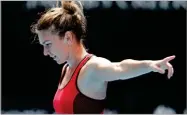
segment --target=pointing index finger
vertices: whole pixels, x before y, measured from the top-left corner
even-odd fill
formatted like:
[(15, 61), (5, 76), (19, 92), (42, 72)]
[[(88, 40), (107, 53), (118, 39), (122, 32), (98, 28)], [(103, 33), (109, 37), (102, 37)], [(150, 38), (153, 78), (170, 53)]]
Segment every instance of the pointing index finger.
[(171, 56), (170, 56), (163, 59), (164, 62), (168, 62), (174, 59), (175, 57), (175, 55)]

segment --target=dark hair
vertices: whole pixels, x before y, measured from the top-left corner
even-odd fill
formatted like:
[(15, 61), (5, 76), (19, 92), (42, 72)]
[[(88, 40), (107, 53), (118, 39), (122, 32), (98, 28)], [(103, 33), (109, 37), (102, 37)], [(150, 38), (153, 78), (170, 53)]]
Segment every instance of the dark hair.
[(63, 37), (66, 31), (72, 31), (76, 36), (78, 42), (79, 42), (85, 37), (86, 31), (86, 19), (83, 13), (83, 8), (80, 2), (74, 1), (61, 1), (61, 7), (52, 8), (44, 13), (41, 17), (37, 22), (37, 23), (32, 26), (32, 32), (36, 33), (36, 31), (47, 30), (62, 37)]

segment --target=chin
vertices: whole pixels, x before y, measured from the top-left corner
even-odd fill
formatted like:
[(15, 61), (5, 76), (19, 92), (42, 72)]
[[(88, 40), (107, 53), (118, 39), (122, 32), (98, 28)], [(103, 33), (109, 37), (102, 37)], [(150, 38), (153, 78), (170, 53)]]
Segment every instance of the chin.
[(62, 64), (58, 62), (57, 62), (58, 65)]
[(63, 63), (59, 61), (57, 61), (57, 65), (58, 63), (59, 65)]
[(66, 62), (64, 61), (59, 61), (61, 60), (57, 61), (56, 60), (57, 64), (61, 65), (62, 64)]

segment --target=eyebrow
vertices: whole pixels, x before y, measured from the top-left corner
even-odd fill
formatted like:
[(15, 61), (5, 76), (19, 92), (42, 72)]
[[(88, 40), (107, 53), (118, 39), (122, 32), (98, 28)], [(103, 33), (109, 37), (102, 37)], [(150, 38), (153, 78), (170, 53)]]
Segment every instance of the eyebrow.
[(45, 45), (46, 42), (49, 42), (49, 40), (47, 40), (43, 42), (42, 45)]

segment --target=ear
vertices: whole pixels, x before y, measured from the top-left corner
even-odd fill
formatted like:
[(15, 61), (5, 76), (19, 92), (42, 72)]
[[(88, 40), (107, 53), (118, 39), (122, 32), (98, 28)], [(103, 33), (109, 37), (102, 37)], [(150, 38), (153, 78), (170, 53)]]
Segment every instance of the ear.
[(65, 31), (64, 39), (64, 43), (69, 44), (67, 45), (71, 45), (73, 40), (73, 33), (69, 31), (67, 31), (66, 33)]

